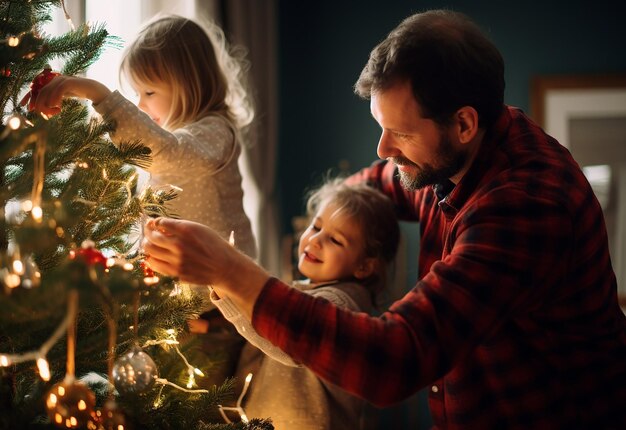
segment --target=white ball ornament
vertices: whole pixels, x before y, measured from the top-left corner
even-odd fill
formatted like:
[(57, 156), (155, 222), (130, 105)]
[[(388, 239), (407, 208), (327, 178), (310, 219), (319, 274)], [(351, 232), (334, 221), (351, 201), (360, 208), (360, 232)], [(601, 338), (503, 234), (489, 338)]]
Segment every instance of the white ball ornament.
[(139, 347), (134, 347), (133, 349), (117, 359), (113, 368), (113, 382), (117, 390), (123, 394), (136, 394), (144, 392), (152, 386), (158, 376), (158, 371), (156, 365), (150, 356)]

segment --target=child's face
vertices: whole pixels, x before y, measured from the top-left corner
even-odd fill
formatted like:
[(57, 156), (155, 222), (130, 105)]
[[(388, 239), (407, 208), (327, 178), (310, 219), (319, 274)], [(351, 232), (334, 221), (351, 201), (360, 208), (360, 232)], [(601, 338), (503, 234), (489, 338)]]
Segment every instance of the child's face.
[(313, 282), (321, 282), (346, 279), (353, 277), (364, 278), (370, 274), (369, 265), (364, 255), (364, 240), (360, 225), (342, 211), (337, 210), (337, 206), (331, 202), (320, 207), (311, 223), (302, 235), (299, 242), (298, 253), (299, 257), (298, 266), (299, 271)]
[(172, 92), (170, 86), (162, 83), (158, 84), (150, 84), (139, 82), (133, 83), (133, 87), (139, 98), (138, 107), (153, 119), (158, 125), (163, 126), (163, 124), (167, 118), (172, 104)]

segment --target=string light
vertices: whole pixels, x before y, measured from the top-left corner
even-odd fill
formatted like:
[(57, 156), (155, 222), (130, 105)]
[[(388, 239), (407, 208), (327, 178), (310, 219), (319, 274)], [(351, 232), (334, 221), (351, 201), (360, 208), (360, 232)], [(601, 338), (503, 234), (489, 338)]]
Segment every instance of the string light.
[(65, 2), (66, 1), (62, 0), (61, 1), (62, 8), (65, 16), (66, 21), (67, 21), (70, 28), (73, 32), (75, 30), (75, 26), (72, 21), (71, 17), (68, 12), (66, 8)]
[(43, 211), (41, 207), (39, 206), (34, 206), (31, 213), (33, 218), (36, 222), (41, 222), (43, 217)]
[(175, 350), (177, 354), (181, 357), (187, 368), (188, 378), (186, 386), (187, 386), (187, 390), (162, 378), (156, 378), (156, 382), (173, 386), (186, 392), (209, 392), (205, 390), (197, 390), (187, 391), (196, 385), (195, 376), (197, 375), (201, 377), (205, 376), (203, 372), (198, 368), (190, 364), (186, 357), (182, 353), (178, 347), (179, 343), (176, 337), (176, 331), (172, 329), (168, 329), (166, 332), (168, 336), (167, 338), (158, 340), (150, 340), (144, 343), (143, 348), (150, 346), (162, 345), (172, 346)]
[(232, 423), (225, 413), (225, 411), (233, 411), (238, 413), (242, 422), (247, 423), (249, 422), (248, 418), (242, 406), (241, 405), (242, 401), (246, 394), (253, 376), (252, 373), (248, 373), (245, 379), (243, 388), (241, 393), (236, 403), (236, 407), (226, 407), (218, 404), (218, 409), (224, 420), (228, 423)]
[[(31, 214), (36, 222), (41, 222), (42, 218), (41, 204), (42, 198), (42, 193), (44, 185), (45, 173), (45, 164), (46, 138), (42, 133), (38, 133), (36, 137), (35, 146), (33, 153), (33, 160), (34, 164), (33, 175), (33, 184), (31, 192), (31, 197), (33, 208)], [(34, 211), (36, 207), (38, 210)]]
[(20, 128), (22, 124), (22, 120), (19, 116), (14, 114), (10, 116), (7, 122), (8, 127), (12, 130), (16, 130)]
[(51, 377), (48, 361), (45, 358), (41, 357), (36, 360), (36, 362), (40, 376), (41, 377), (43, 381), (49, 381)]
[[(10, 365), (30, 361), (36, 361), (40, 376), (45, 381), (49, 380), (50, 376), (48, 363), (45, 357), (50, 350), (62, 337), (69, 324), (73, 317), (68, 313), (64, 319), (55, 330), (49, 339), (37, 350), (19, 354), (0, 354), (0, 367), (7, 367)], [(47, 374), (48, 379), (44, 379)]]

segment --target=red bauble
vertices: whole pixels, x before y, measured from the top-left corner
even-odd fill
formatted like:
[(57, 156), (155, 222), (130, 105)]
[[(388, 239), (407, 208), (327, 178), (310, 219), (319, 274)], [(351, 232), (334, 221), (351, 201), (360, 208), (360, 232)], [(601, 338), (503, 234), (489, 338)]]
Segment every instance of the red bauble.
[(61, 74), (57, 72), (53, 72), (50, 67), (46, 67), (44, 70), (35, 77), (30, 85), (30, 90), (25, 96), (22, 100), (22, 104), (25, 104), (28, 100), (28, 106), (29, 110), (33, 110), (36, 99), (41, 89), (57, 76)]
[(84, 261), (91, 266), (99, 264), (103, 267), (106, 267), (107, 258), (98, 250), (94, 246), (90, 244), (84, 244), (81, 248), (74, 250), (70, 251), (70, 258), (73, 259), (80, 258)]
[(143, 260), (142, 262), (141, 260), (140, 266), (142, 269), (145, 278), (146, 277), (154, 277), (155, 275), (154, 271), (151, 269), (147, 261)]

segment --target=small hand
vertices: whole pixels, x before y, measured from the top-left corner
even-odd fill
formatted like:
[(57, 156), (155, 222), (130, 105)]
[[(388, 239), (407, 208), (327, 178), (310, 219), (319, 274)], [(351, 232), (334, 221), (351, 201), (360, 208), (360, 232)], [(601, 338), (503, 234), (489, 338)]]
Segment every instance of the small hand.
[(58, 114), (61, 110), (61, 104), (64, 98), (74, 97), (91, 100), (94, 103), (100, 103), (106, 96), (110, 94), (110, 90), (105, 86), (97, 81), (86, 78), (62, 75), (58, 75), (39, 90), (37, 94), (32, 94), (29, 106), (30, 109), (41, 113), (50, 116)]

